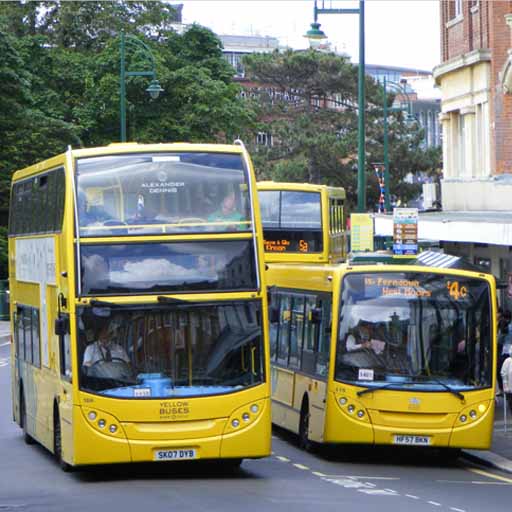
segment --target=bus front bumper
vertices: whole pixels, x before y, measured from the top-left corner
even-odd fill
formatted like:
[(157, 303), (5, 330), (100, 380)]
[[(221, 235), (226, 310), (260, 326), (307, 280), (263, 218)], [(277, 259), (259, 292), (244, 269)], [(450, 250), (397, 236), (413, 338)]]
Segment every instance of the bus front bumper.
[[(259, 414), (253, 420), (244, 421), (241, 416), (237, 427), (233, 426), (233, 418), (225, 418), (186, 422), (135, 423), (116, 422), (114, 417), (101, 412), (93, 421), (88, 418), (86, 408), (75, 406), (74, 424), (75, 447), (72, 459), (65, 461), (73, 465), (83, 465), (159, 461), (159, 452), (186, 451), (194, 454), (194, 459), (206, 459), (261, 458), (271, 455), (271, 430), (270, 405), (268, 401), (262, 399)], [(106, 418), (104, 427), (98, 426), (98, 420)], [(110, 425), (116, 425), (115, 433), (110, 431)]]

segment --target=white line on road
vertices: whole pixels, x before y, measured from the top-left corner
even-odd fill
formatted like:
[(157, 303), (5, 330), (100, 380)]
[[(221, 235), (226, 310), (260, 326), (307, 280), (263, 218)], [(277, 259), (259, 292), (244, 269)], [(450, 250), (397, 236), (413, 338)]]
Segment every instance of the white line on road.
[(287, 458), (282, 456), (276, 456), (278, 457), (275, 457), (281, 461), (286, 462), (290, 462), (290, 459)]
[(451, 510), (455, 512), (466, 512), (465, 510), (453, 507), (450, 507), (450, 511)]
[(419, 498), (418, 496), (410, 495), (411, 494), (406, 494), (405, 496), (410, 498), (413, 499), (418, 500)]
[(296, 463), (292, 464), (297, 468), (303, 470), (309, 470), (310, 468), (304, 465)]
[(428, 501), (428, 503), (434, 506), (436, 506), (440, 507), (441, 505), (440, 503), (432, 501)]
[(323, 477), (327, 476), (326, 475), (320, 472), (313, 471), (312, 474), (316, 476)]
[(330, 478), (351, 478), (355, 479), (376, 480), (400, 480), (400, 478), (398, 477), (392, 477), (370, 476), (366, 476), (344, 475), (320, 475), (322, 476), (326, 476)]

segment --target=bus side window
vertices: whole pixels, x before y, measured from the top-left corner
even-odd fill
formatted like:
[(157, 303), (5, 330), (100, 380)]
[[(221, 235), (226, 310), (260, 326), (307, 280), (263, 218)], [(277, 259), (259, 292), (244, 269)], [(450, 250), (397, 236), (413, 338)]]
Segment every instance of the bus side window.
[(291, 297), (288, 295), (281, 295), (280, 308), (279, 307), (280, 315), (278, 343), (277, 363), (287, 366), (288, 365), (289, 349), (290, 325), (291, 309)]
[(271, 300), (269, 302), (269, 326), (270, 348), (270, 353), (271, 361), (275, 362), (277, 358), (277, 352), (279, 333), (279, 325), (280, 327), (279, 317), (280, 295), (274, 292), (273, 291), (270, 295)]
[(314, 375), (316, 370), (317, 354), (318, 338), (319, 326), (316, 320), (316, 316), (315, 312), (317, 309), (317, 300), (316, 296), (306, 296), (305, 321), (304, 338), (301, 369), (306, 373), (310, 375)]
[(322, 312), (322, 318), (321, 322), (318, 326), (318, 330), (319, 334), (317, 352), (318, 352), (316, 366), (316, 374), (327, 377), (328, 371), (330, 350), (330, 346), (331, 324), (332, 320), (331, 315), (331, 298), (319, 299), (319, 303), (317, 307), (321, 308)]
[(66, 319), (69, 320), (69, 316), (61, 314), (59, 320), (61, 324), (68, 327), (63, 328), (61, 333), (58, 334), (59, 340), (60, 374), (66, 380), (71, 381), (72, 374), (71, 365), (71, 350), (69, 328), (69, 321), (68, 321), (66, 325)]
[(289, 367), (298, 369), (300, 367), (303, 342), (304, 320), (304, 313), (305, 301), (304, 297), (293, 296), (292, 299), (290, 334), (290, 348)]

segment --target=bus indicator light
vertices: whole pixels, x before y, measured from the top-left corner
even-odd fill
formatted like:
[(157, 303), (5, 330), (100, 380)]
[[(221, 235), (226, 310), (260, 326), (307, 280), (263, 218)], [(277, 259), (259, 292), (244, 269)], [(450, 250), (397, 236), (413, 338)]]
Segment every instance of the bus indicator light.
[(98, 421), (98, 425), (100, 428), (104, 428), (106, 425), (106, 421), (103, 419), (101, 419)]

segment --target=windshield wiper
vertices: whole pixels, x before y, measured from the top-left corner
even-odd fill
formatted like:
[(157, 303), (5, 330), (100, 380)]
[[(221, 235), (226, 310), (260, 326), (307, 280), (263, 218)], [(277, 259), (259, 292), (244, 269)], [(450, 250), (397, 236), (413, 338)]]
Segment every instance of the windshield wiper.
[(447, 384), (440, 380), (434, 377), (430, 376), (426, 377), (424, 377), (424, 378), (432, 381), (440, 385), (446, 389), (448, 391), (461, 400), (461, 402), (465, 402), (465, 396), (460, 392), (454, 389)]
[(409, 380), (406, 382), (392, 382), (379, 386), (372, 387), (368, 387), (365, 389), (357, 392), (357, 396), (361, 396), (367, 393), (372, 393), (370, 392), (382, 390), (390, 387), (402, 384), (410, 384)]
[(159, 303), (174, 304), (185, 304), (189, 302), (189, 301), (181, 299), (171, 297), (163, 296), (158, 296), (157, 299)]

